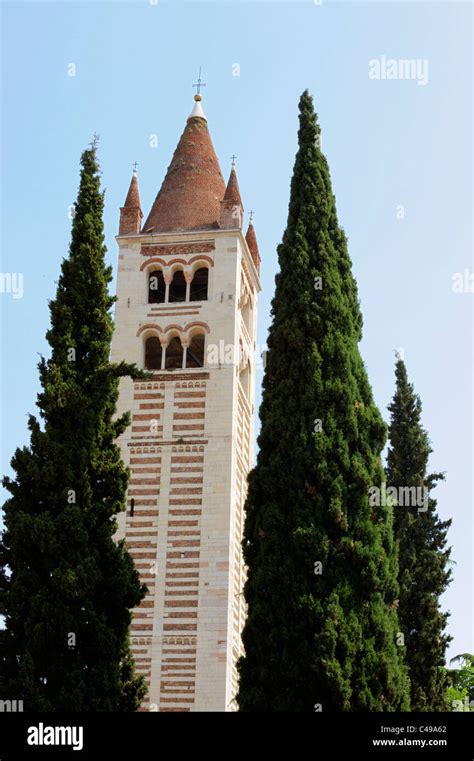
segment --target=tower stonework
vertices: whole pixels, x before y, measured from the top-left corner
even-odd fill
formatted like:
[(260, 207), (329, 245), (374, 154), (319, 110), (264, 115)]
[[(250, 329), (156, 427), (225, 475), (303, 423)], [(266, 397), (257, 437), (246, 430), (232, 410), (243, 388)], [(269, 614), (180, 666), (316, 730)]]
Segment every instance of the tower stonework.
[(228, 711), (236, 709), (237, 674), (236, 661), (242, 651), (240, 635), (245, 614), (242, 591), (245, 573), (241, 551), (247, 473), (252, 465), (256, 331), (260, 260), (253, 227), (246, 237), (242, 229), (243, 207), (234, 166), (227, 187), (221, 173), (198, 96), (161, 188), (143, 227), (137, 180), (134, 176), (121, 216), (117, 294), (112, 360), (133, 362), (152, 373), (148, 380), (121, 379), (118, 413), (130, 410), (132, 423), (120, 439), (122, 455), (131, 472), (126, 513), (120, 514), (117, 538), (124, 538), (148, 593), (133, 615), (130, 639), (138, 673), (144, 674), (149, 690), (142, 710), (161, 711)]

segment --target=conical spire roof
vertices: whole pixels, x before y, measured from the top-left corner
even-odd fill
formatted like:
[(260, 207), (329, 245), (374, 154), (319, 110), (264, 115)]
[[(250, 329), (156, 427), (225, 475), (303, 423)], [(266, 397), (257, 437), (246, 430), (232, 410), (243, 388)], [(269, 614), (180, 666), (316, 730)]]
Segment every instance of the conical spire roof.
[(243, 208), (237, 176), (236, 171), (233, 165), (231, 171), (224, 196), (224, 201), (229, 201), (235, 204), (239, 204)]
[(136, 234), (140, 234), (141, 221), (143, 217), (141, 209), (140, 199), (136, 171), (134, 170), (124, 205), (120, 210), (119, 235)]
[(137, 177), (134, 171), (131, 181), (130, 185), (125, 202), (123, 209), (124, 208), (141, 208), (139, 192)]
[(246, 235), (246, 241), (253, 260), (258, 270), (260, 263), (260, 258), (258, 245), (255, 230), (252, 221), (250, 221)]
[(214, 149), (200, 102), (196, 100), (196, 105), (188, 120), (173, 156), (163, 183), (141, 232), (159, 232), (214, 229), (219, 227), (220, 211), (220, 203), (225, 193), (225, 184)]

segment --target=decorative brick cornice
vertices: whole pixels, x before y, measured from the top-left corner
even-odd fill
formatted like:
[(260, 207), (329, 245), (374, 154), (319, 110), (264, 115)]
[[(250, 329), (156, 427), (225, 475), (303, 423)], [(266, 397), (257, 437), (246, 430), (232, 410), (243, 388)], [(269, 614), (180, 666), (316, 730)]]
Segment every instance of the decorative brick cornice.
[(196, 243), (164, 244), (142, 245), (141, 250), (141, 254), (145, 256), (174, 255), (178, 255), (197, 254), (215, 251), (215, 245), (214, 241), (197, 241)]
[(189, 311), (164, 311), (147, 313), (147, 317), (154, 317), (159, 315), (161, 317), (184, 316), (195, 316), (199, 315), (199, 309)]
[(204, 380), (208, 380), (210, 376), (209, 372), (193, 373), (181, 373), (168, 371), (166, 374), (154, 374), (150, 381), (135, 381), (135, 383), (160, 382), (181, 381)]
[[(155, 442), (150, 441), (150, 439), (144, 440), (136, 440), (133, 442), (128, 442), (126, 446), (137, 449), (136, 453), (146, 454), (161, 451), (160, 447), (167, 446), (171, 446), (176, 449), (172, 451), (204, 451), (204, 446), (208, 444), (208, 439), (202, 439), (186, 437), (186, 435), (182, 434), (174, 440), (163, 440), (156, 438)], [(185, 442), (178, 444), (177, 440), (178, 438), (183, 440)]]

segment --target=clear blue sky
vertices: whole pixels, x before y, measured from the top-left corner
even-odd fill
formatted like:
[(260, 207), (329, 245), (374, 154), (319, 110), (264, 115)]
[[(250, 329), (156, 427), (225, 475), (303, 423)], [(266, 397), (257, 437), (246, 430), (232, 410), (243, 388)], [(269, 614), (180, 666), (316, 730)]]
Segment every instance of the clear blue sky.
[[(243, 2), (200, 3), (158, 0), (156, 4), (141, 2), (2, 2), (2, 272), (24, 273), (24, 297), (0, 294), (2, 313), (2, 471), (7, 473), (14, 448), (28, 441), (26, 419), (36, 403), (38, 354), (47, 351), (44, 336), (49, 320), (47, 302), (54, 294), (61, 258), (67, 253), (70, 229), (68, 209), (77, 192), (80, 153), (96, 131), (100, 134), (100, 158), (106, 195), (105, 222), (110, 261), (116, 267), (118, 212), (127, 191), (133, 161), (138, 161), (142, 204), (147, 215), (192, 105), (192, 95), (199, 65), (203, 65), (205, 111), (224, 175), (228, 175), (231, 154), (238, 155), (238, 175), (246, 211), (253, 207), (262, 258), (259, 341), (265, 342), (276, 267), (276, 247), (285, 228), (290, 180), (296, 147), (298, 98), (306, 87), (313, 93), (323, 132), (323, 147), (330, 164), (340, 221), (347, 233), (365, 321), (362, 349), (377, 402), (385, 417), (394, 386), (394, 348), (404, 347), (407, 369), (424, 404), (424, 422), (433, 443), (432, 469), (446, 471), (447, 481), (437, 489), (440, 514), (454, 519), (449, 536), (453, 549), (455, 579), (443, 602), (451, 612), (450, 630), (455, 639), (449, 653), (473, 652), (472, 389), (472, 294), (451, 292), (452, 274), (472, 267), (472, 91), (470, 41), (472, 8), (468, 3), (420, 2)], [(382, 57), (428, 59), (428, 82), (369, 79), (369, 60)], [(150, 148), (149, 135), (158, 134), (158, 147)], [(396, 219), (399, 204), (405, 208), (405, 219)], [(67, 76), (70, 63), (76, 65), (76, 77)]]

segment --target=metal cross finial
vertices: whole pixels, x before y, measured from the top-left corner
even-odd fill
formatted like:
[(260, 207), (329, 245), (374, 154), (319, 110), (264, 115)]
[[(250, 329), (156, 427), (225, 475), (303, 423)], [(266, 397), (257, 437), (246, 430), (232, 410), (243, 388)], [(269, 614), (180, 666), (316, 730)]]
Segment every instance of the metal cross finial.
[(197, 83), (192, 85), (192, 86), (197, 88), (196, 94), (199, 95), (200, 95), (201, 86), (202, 87), (206, 86), (206, 83), (203, 83), (201, 79), (201, 66), (199, 69), (199, 74)]
[(235, 167), (235, 160), (237, 157), (236, 155), (232, 155), (231, 157), (232, 163), (232, 167)]
[(133, 173), (136, 175), (137, 174), (137, 170), (138, 162), (135, 161), (133, 164)]
[(249, 220), (249, 224), (251, 224), (252, 223), (254, 214), (253, 210), (250, 211)]

